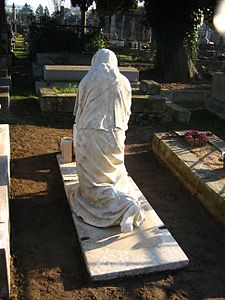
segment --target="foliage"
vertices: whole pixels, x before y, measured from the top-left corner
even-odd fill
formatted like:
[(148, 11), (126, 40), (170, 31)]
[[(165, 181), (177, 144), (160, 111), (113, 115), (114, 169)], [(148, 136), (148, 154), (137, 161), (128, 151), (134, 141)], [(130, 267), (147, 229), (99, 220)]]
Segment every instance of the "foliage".
[(23, 9), (18, 10), (17, 15), (18, 24), (17, 28), (18, 32), (23, 32), (21, 31), (26, 30), (28, 29), (30, 24), (34, 18), (33, 12), (31, 6), (26, 3), (22, 8)]
[(40, 17), (44, 15), (44, 9), (42, 5), (40, 3), (35, 12), (36, 17), (40, 18)]
[(84, 44), (85, 50), (90, 52), (94, 52), (99, 49), (104, 48), (106, 46), (106, 42), (105, 41), (96, 30), (95, 32), (91, 33), (86, 33), (83, 38), (82, 41)]
[(89, 7), (93, 4), (94, 0), (71, 0), (72, 7), (73, 6), (77, 6), (77, 4), (80, 8), (81, 14), (81, 19), (83, 28), (82, 32), (83, 36), (86, 32), (86, 13)]
[(29, 50), (30, 58), (33, 59), (38, 52), (74, 52), (81, 53), (87, 51), (93, 51), (99, 48), (103, 48), (105, 45), (104, 41), (101, 37), (98, 32), (88, 33), (82, 36), (72, 27), (60, 26), (55, 20), (51, 20), (47, 23), (43, 24), (38, 24), (33, 23), (30, 28), (29, 45)]
[(75, 85), (69, 84), (69, 86), (62, 88), (57, 87), (53, 87), (53, 91), (58, 94), (62, 94), (73, 93), (77, 93), (78, 89), (77, 85)]
[(170, 70), (173, 61), (179, 68), (175, 56), (178, 56), (178, 51), (181, 55), (181, 48), (184, 48), (183, 55), (186, 51), (186, 57), (190, 65), (190, 59), (195, 60), (196, 56), (197, 38), (197, 31), (201, 18), (203, 14), (209, 18), (212, 14), (216, 0), (186, 0), (184, 4), (181, 0), (145, 0), (144, 4), (146, 11), (146, 23), (152, 30), (154, 39), (156, 43), (157, 53), (156, 62), (157, 60), (157, 67), (163, 77), (165, 77), (165, 73), (170, 71), (172, 72), (175, 70)]
[(108, 0), (96, 0), (96, 7), (99, 14), (102, 15), (106, 14), (108, 15), (112, 15), (116, 13), (121, 13), (126, 11), (129, 9), (133, 8), (137, 8), (138, 1), (136, 0), (116, 0), (112, 1)]
[(94, 0), (71, 0), (72, 7), (73, 6), (79, 6), (81, 10), (87, 11), (89, 7), (93, 4)]

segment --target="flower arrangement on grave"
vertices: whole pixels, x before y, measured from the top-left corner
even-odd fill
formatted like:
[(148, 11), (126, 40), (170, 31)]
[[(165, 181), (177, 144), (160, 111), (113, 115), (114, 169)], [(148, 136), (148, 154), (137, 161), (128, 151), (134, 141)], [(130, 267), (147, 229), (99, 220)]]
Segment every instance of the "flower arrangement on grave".
[(187, 143), (193, 146), (203, 146), (208, 143), (208, 138), (205, 133), (200, 132), (197, 130), (190, 130), (185, 133), (185, 139)]

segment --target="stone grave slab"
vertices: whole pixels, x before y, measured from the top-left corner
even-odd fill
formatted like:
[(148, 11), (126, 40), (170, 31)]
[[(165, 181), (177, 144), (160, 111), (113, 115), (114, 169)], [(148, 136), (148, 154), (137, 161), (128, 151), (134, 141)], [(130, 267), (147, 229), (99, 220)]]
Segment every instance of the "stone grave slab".
[(206, 109), (212, 112), (218, 116), (223, 119), (225, 119), (225, 76), (224, 72), (216, 72), (213, 74), (212, 89), (212, 97), (209, 97), (208, 101), (206, 103)]
[(10, 262), (9, 229), (9, 214), (8, 195), (10, 171), (9, 166), (10, 153), (9, 134), (9, 128), (8, 124), (0, 124), (0, 298), (9, 298), (10, 280)]
[(137, 95), (133, 94), (132, 97), (132, 104), (131, 111), (134, 112), (145, 112), (150, 113), (148, 112), (157, 113), (162, 113), (165, 111), (166, 103), (166, 98), (159, 95)]
[(167, 100), (166, 103), (166, 112), (167, 112), (171, 115), (173, 120), (177, 122), (186, 123), (188, 123), (190, 120), (191, 116), (191, 112), (187, 109), (178, 105), (175, 103), (169, 100)]
[(87, 65), (91, 65), (91, 63), (92, 55), (87, 54), (71, 53), (63, 52), (65, 53), (56, 53), (52, 52), (54, 53), (37, 53), (37, 63), (41, 65), (80, 65), (78, 64)]
[(39, 88), (39, 100), (42, 113), (43, 112), (73, 112), (76, 99), (76, 93), (71, 93), (59, 94), (55, 92), (52, 88), (53, 87), (42, 87), (44, 88)]
[[(225, 171), (223, 168), (223, 163), (216, 160), (217, 168), (213, 168), (205, 161), (206, 155), (202, 158), (191, 152), (189, 147), (182, 141), (184, 134), (187, 130), (185, 131), (163, 132), (154, 134), (152, 146), (152, 150), (179, 179), (186, 187), (191, 192), (197, 196), (205, 208), (220, 222), (225, 226)], [(223, 149), (224, 151), (225, 142), (210, 132), (207, 133), (209, 141), (209, 145), (211, 145), (212, 151), (210, 147), (210, 153), (215, 153), (217, 150), (217, 156), (219, 157)], [(202, 131), (203, 133), (207, 132)]]
[(213, 98), (222, 103), (225, 105), (225, 74), (222, 72), (215, 72), (213, 75), (212, 92), (212, 98)]
[(0, 97), (1, 111), (0, 113), (8, 112), (10, 108), (10, 97), (8, 92), (0, 92)]
[(9, 93), (9, 86), (5, 85), (7, 86), (4, 86), (0, 85), (0, 93)]
[(1, 69), (0, 67), (0, 77), (7, 77), (8, 75), (8, 69)]
[[(86, 74), (89, 70), (91, 66), (71, 65), (44, 65), (44, 80), (49, 81), (80, 81)], [(136, 68), (132, 67), (119, 67), (120, 71), (123, 75), (127, 77), (129, 81), (138, 81), (139, 79), (139, 72)]]
[[(131, 233), (121, 233), (119, 226), (110, 228), (96, 228), (85, 223), (73, 213), (72, 213), (73, 219), (76, 229), (86, 265), (91, 280), (95, 281), (100, 280), (107, 280), (124, 276), (136, 275), (161, 271), (177, 269), (185, 267), (189, 261), (185, 254), (141, 192), (132, 179), (130, 178), (131, 185), (135, 190), (138, 195), (142, 206), (146, 212), (146, 219), (139, 228), (135, 228)], [(73, 204), (72, 200), (79, 183), (75, 162), (69, 163), (63, 163), (60, 153), (57, 158), (64, 185), (65, 190), (70, 207), (72, 212)]]
[(9, 234), (7, 234), (8, 230), (9, 230), (8, 227), (6, 223), (0, 223), (0, 298), (3, 299), (7, 299), (9, 298), (10, 280), (10, 263), (9, 244)]
[(11, 89), (12, 84), (11, 80), (11, 76), (7, 76), (5, 77), (0, 77), (0, 85), (5, 86), (9, 86)]

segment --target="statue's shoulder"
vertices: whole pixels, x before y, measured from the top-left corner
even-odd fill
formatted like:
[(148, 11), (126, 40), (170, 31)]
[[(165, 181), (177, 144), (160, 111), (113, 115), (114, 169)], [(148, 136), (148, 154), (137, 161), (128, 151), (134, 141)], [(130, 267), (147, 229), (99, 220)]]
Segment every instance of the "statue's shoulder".
[(127, 77), (120, 73), (119, 79), (118, 82), (118, 86), (122, 87), (122, 86), (127, 89), (129, 90), (131, 89), (131, 85), (130, 82)]

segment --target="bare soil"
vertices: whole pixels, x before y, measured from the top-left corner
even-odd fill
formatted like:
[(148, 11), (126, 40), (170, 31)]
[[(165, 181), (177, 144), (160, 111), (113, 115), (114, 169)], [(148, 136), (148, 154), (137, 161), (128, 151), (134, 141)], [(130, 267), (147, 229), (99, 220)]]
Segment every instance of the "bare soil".
[[(58, 116), (58, 124), (55, 117), (55, 127), (51, 122), (51, 118), (47, 119), (41, 116), (38, 104), (30, 106), (22, 103), (15, 105), (11, 108), (14, 121), (10, 126), (11, 150), (11, 195), (10, 202), (11, 224), (11, 252), (12, 256), (11, 267), (12, 274), (11, 291), (11, 299), (94, 299), (98, 300), (119, 299), (225, 299), (225, 241), (224, 237), (225, 231), (202, 206), (196, 197), (190, 194), (170, 171), (165, 168), (156, 158), (150, 148), (153, 133), (157, 131), (165, 131), (175, 129), (184, 129), (179, 124), (162, 124), (152, 123), (147, 126), (131, 125), (127, 133), (126, 154), (126, 164), (128, 171), (167, 227), (190, 259), (189, 266), (181, 270), (152, 274), (96, 283), (90, 282), (88, 277), (67, 201), (56, 160), (56, 155), (59, 150), (59, 137), (72, 135), (72, 116)], [(202, 122), (198, 122), (200, 114), (193, 116), (192, 123), (193, 128), (206, 122), (211, 117), (212, 121), (206, 130), (215, 129), (217, 134), (224, 138), (225, 133), (220, 120), (204, 112), (202, 116)]]
[[(115, 280), (90, 283), (65, 194), (56, 159), (56, 155), (59, 151), (59, 138), (65, 136), (72, 136), (73, 115), (60, 115), (42, 116), (38, 101), (23, 99), (17, 100), (13, 98), (10, 117), (4, 116), (0, 121), (10, 123), (11, 157), (11, 187), (10, 204), (11, 248), (11, 300), (48, 300), (65, 299), (106, 300), (110, 299), (139, 300), (179, 300), (194, 299), (199, 300), (208, 299), (225, 299), (225, 228), (218, 224), (214, 219), (203, 207), (195, 195), (190, 194), (170, 171), (157, 160), (150, 147), (153, 133), (159, 131), (190, 129), (208, 130), (225, 139), (224, 121), (205, 111), (193, 112), (190, 124), (184, 126), (173, 123), (160, 124), (158, 120), (153, 120), (147, 125), (131, 124), (127, 133), (125, 162), (129, 173), (189, 258), (190, 262), (186, 268), (175, 271), (123, 278)], [(27, 74), (22, 78), (20, 67), (14, 71), (13, 83), (19, 87), (22, 79), (25, 87), (27, 83)]]

